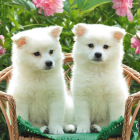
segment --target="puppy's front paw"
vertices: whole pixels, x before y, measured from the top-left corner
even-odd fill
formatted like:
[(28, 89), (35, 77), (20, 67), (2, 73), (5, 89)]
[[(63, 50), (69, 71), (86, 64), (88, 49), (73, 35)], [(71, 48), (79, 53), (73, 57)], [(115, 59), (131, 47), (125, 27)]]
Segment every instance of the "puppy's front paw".
[(57, 129), (53, 131), (52, 134), (64, 134), (63, 130), (59, 130)]
[(74, 133), (76, 129), (74, 125), (65, 125), (64, 128), (64, 132), (69, 133)]
[(49, 127), (49, 133), (52, 134), (64, 134), (63, 129), (63, 128), (59, 126), (58, 127), (56, 126), (52, 126), (54, 127)]
[(49, 132), (49, 130), (47, 126), (44, 126), (40, 128), (40, 131), (44, 133), (44, 134), (48, 134)]
[(77, 129), (76, 133), (90, 133), (90, 129), (84, 128), (85, 127), (81, 128), (82, 127), (78, 128)]
[(101, 131), (101, 127), (99, 125), (93, 124), (95, 125), (91, 125), (91, 133), (99, 133)]

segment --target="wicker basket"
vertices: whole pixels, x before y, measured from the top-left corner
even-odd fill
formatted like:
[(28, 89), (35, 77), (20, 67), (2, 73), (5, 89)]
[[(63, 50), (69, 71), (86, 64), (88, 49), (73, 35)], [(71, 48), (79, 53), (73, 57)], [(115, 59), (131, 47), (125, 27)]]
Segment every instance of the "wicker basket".
[[(16, 107), (14, 98), (10, 95), (8, 95), (5, 93), (1, 91), (0, 92), (0, 107), (2, 111), (6, 121), (8, 128), (10, 139), (11, 140), (50, 140), (47, 138), (31, 136), (29, 137), (19, 136), (17, 124)], [(135, 118), (140, 106), (140, 92), (134, 94), (129, 96), (126, 102), (125, 108), (124, 121), (123, 128), (122, 137), (110, 138), (107, 139), (110, 140), (130, 140), (131, 131)], [(139, 73), (132, 69), (124, 65), (122, 65), (124, 72), (125, 76), (126, 74), (126, 80), (129, 88), (131, 86), (132, 78), (140, 84), (140, 73)], [(64, 65), (67, 65), (68, 69), (65, 72), (65, 78), (68, 85), (70, 82), (70, 78), (68, 75), (68, 73), (70, 73), (72, 65), (73, 60), (70, 53), (69, 55), (68, 52), (65, 56)], [(12, 66), (9, 67), (0, 72), (0, 82), (5, 79), (6, 79), (7, 83), (11, 77), (11, 74)], [(10, 122), (9, 120), (6, 113), (5, 109), (3, 108), (7, 106), (8, 105), (4, 102), (8, 100), (7, 104), (8, 102), (10, 113)], [(134, 112), (131, 122), (129, 122), (132, 108), (137, 102), (138, 102), (137, 106)], [(11, 121), (11, 125), (10, 123)]]

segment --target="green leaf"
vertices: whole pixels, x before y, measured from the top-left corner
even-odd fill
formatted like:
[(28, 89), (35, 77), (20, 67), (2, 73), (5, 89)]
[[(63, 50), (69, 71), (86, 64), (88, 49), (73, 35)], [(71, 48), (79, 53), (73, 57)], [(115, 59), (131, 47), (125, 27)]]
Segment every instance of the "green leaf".
[(34, 14), (32, 12), (33, 9), (28, 10), (28, 9), (25, 8), (27, 7), (24, 7), (21, 5), (17, 3), (4, 3), (7, 5), (13, 7), (11, 8), (15, 7), (14, 8), (22, 10), (30, 14)]
[(140, 16), (140, 9), (138, 9), (137, 12), (137, 16)]
[(136, 67), (136, 64), (134, 60), (132, 55), (131, 54), (127, 54), (126, 52), (125, 57), (125, 58), (129, 64), (129, 66), (132, 65), (134, 67)]
[(14, 23), (14, 24), (17, 29), (21, 28), (20, 27), (19, 23), (15, 20), (14, 16), (10, 13), (9, 12), (7, 17)]
[(71, 7), (77, 4), (77, 0), (73, 0), (75, 1), (71, 4)]
[(79, 11), (80, 10), (73, 10), (72, 9), (71, 14), (72, 19), (76, 19), (78, 15)]
[(64, 9), (70, 16), (70, 5), (69, 0), (66, 0), (64, 3)]
[(27, 1), (27, 3), (30, 7), (30, 9), (36, 10), (36, 8), (34, 4), (30, 1)]
[(26, 9), (28, 10), (32, 10), (31, 9), (27, 2), (23, 0), (13, 0), (15, 3), (20, 5)]
[(77, 0), (77, 6), (79, 10), (82, 10), (82, 8), (86, 0)]
[(92, 8), (94, 8), (102, 4), (107, 3), (112, 1), (110, 0), (86, 0), (88, 1), (84, 4), (83, 9), (84, 10), (88, 10)]
[(137, 23), (131, 22), (128, 26), (127, 30), (129, 33), (131, 29), (135, 29), (134, 28), (136, 24)]
[(2, 45), (3, 48), (4, 46), (4, 45), (1, 39), (0, 40), (0, 50)]
[(16, 3), (10, 2), (8, 3), (6, 3), (4, 4), (12, 7), (19, 8), (21, 9), (23, 7), (21, 5)]

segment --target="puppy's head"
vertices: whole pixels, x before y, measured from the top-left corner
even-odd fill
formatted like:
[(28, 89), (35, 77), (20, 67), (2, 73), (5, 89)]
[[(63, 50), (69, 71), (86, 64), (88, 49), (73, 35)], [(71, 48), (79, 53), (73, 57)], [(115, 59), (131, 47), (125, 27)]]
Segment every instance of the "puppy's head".
[(17, 34), (12, 37), (13, 43), (13, 54), (12, 58), (13, 64), (20, 66), (36, 70), (48, 70), (52, 69), (58, 65), (61, 64), (62, 58), (61, 48), (60, 45), (59, 40), (59, 36), (62, 30), (62, 28), (58, 26), (51, 26), (53, 27), (37, 28), (21, 32)]
[(123, 38), (125, 34), (125, 30), (118, 27), (113, 27), (97, 24), (90, 25), (88, 24), (84, 24), (80, 23), (80, 24), (75, 25), (73, 29), (73, 33), (75, 34), (75, 41), (73, 53), (74, 57), (79, 57), (84, 58), (84, 62), (89, 61), (93, 63), (100, 64), (111, 61), (115, 61), (115, 59), (122, 60), (123, 54), (123, 48), (122, 44)]

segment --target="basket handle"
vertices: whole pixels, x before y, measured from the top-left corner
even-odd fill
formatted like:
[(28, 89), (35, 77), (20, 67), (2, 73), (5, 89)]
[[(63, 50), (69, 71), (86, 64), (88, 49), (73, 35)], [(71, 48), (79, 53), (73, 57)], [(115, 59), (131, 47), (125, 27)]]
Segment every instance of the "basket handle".
[[(138, 92), (136, 93), (131, 95), (127, 98), (125, 108), (124, 120), (123, 129), (122, 136), (123, 140), (130, 140), (131, 132), (134, 121), (138, 111), (140, 107), (140, 92)], [(137, 102), (138, 102), (137, 106), (132, 117), (131, 122), (130, 121), (131, 114), (132, 108)]]
[[(7, 94), (1, 91), (0, 92), (0, 107), (2, 111), (6, 121), (8, 128), (9, 132), (10, 140), (18, 140), (19, 136), (18, 128), (17, 123), (16, 107), (15, 101), (13, 97), (11, 95), (7, 95)], [(10, 126), (10, 122), (9, 120), (6, 112), (4, 108), (4, 105), (6, 108), (5, 101), (7, 101), (9, 106), (9, 110), (10, 116), (11, 124)]]

